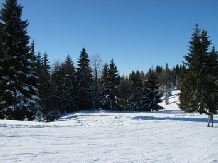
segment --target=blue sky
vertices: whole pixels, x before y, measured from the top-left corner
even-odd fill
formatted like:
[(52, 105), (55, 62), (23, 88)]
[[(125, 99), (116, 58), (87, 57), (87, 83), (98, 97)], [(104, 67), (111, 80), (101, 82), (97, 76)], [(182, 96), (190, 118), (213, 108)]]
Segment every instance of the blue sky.
[(28, 33), (35, 42), (35, 51), (43, 53), (47, 51), (51, 64), (57, 60), (64, 61), (68, 53), (72, 58), (76, 66), (81, 49), (85, 47), (90, 57), (97, 54), (101, 57), (103, 61), (108, 63), (113, 58), (116, 65), (119, 71), (120, 75), (128, 75), (132, 70), (147, 71), (148, 69), (157, 65), (165, 66), (167, 62), (170, 68), (184, 61), (183, 56), (187, 54), (188, 50), (188, 42), (190, 41), (193, 30), (195, 24), (198, 23), (200, 28), (205, 29), (210, 37), (214, 46), (218, 49), (218, 0), (126, 0), (37, 0), (33, 1), (27, 0), (17, 0), (23, 7), (23, 18), (29, 20)]

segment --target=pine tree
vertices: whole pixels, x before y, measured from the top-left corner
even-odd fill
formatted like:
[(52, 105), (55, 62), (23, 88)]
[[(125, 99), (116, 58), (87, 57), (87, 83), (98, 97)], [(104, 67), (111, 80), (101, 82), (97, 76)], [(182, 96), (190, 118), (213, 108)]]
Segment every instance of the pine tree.
[(93, 85), (92, 87), (93, 81), (92, 74), (91, 70), (89, 57), (87, 53), (86, 52), (85, 48), (83, 48), (80, 54), (80, 56), (78, 62), (77, 72), (76, 77), (77, 75), (77, 95), (76, 100), (77, 106), (78, 108), (83, 110), (86, 109), (91, 109), (93, 105), (92, 104), (93, 100), (92, 99), (92, 91)]
[(50, 106), (46, 108), (46, 120), (49, 121), (53, 121), (58, 118), (63, 110), (63, 106), (62, 108), (63, 102), (62, 104), (63, 100), (62, 85), (63, 72), (59, 70), (61, 70), (62, 63), (59, 62), (59, 61), (55, 61), (57, 62), (54, 62), (52, 67), (51, 74), (51, 88), (49, 89), (50, 91), (50, 96), (49, 100), (51, 105)]
[(169, 98), (171, 95), (171, 81), (170, 70), (168, 66), (168, 62), (166, 65), (165, 71), (166, 75), (166, 83), (165, 88), (166, 86), (165, 93), (165, 102), (167, 106), (169, 103)]
[(182, 76), (182, 72), (183, 66), (177, 64), (174, 68), (173, 66), (172, 73), (172, 79), (173, 87), (179, 89), (180, 89), (180, 85)]
[(66, 113), (72, 112), (76, 110), (75, 100), (76, 96), (76, 82), (75, 69), (71, 58), (68, 54), (64, 63), (59, 63), (59, 62), (55, 64), (52, 72), (51, 76), (53, 87), (52, 96), (52, 100), (54, 105), (52, 109), (52, 111), (57, 110), (61, 113), (63, 113), (68, 112)]
[(35, 44), (34, 40), (33, 40), (30, 46), (30, 55), (32, 55), (32, 59), (33, 65), (32, 63), (32, 68), (34, 71), (33, 70), (33, 75), (36, 76), (35, 83), (36, 81), (36, 86), (35, 84), (37, 91), (37, 97), (38, 95), (37, 102), (38, 104), (36, 108), (38, 108), (38, 109), (35, 114), (34, 117), (35, 120), (39, 121), (43, 120), (43, 115), (42, 110), (43, 108), (41, 104), (41, 99), (42, 101), (39, 90), (40, 88), (40, 77), (38, 72), (39, 66), (38, 60), (38, 56), (35, 55)]
[(164, 108), (158, 104), (162, 102), (161, 96), (162, 97), (163, 93), (159, 91), (159, 83), (158, 78), (154, 71), (152, 69), (148, 74), (148, 79), (145, 81), (144, 86), (144, 103), (146, 104), (143, 110), (147, 111), (160, 110)]
[(76, 111), (76, 106), (75, 102), (76, 94), (75, 88), (76, 90), (76, 74), (74, 65), (72, 60), (70, 56), (68, 55), (66, 58), (65, 62), (61, 65), (60, 69), (61, 75), (62, 73), (61, 83), (62, 89), (62, 93), (61, 93), (63, 96), (62, 102), (62, 106), (63, 110), (61, 111), (62, 113), (65, 112), (69, 113), (70, 112)]
[(108, 109), (109, 105), (109, 102), (107, 96), (108, 96), (110, 92), (109, 82), (108, 78), (109, 80), (108, 73), (109, 67), (107, 63), (106, 62), (103, 66), (102, 72), (100, 80), (100, 104), (101, 108), (106, 109)]
[(1, 86), (0, 99), (1, 100), (0, 105), (1, 114), (6, 118), (11, 119), (18, 119), (31, 118), (35, 114), (39, 107), (38, 103), (39, 99), (37, 87), (37, 81), (36, 70), (35, 57), (33, 53), (31, 53), (31, 49), (29, 45), (29, 40), (30, 38), (27, 34), (27, 30), (28, 22), (21, 19), (22, 13), (22, 5), (17, 4), (17, 0), (6, 0), (5, 4), (3, 4), (3, 7), (0, 12), (0, 35), (1, 41), (0, 47), (1, 51), (0, 58), (1, 71), (0, 82)]
[(42, 109), (43, 116), (46, 117), (48, 112), (51, 110), (52, 110), (53, 106), (51, 100), (52, 102), (52, 89), (53, 91), (51, 80), (51, 74), (50, 76), (51, 70), (50, 64), (49, 62), (47, 53), (45, 52), (43, 56), (41, 56), (41, 53), (38, 53), (37, 60), (37, 73), (39, 77), (39, 95), (41, 100), (40, 102)]
[(120, 82), (120, 78), (119, 73), (117, 69), (117, 66), (115, 64), (113, 59), (111, 59), (109, 66), (108, 75), (109, 85), (111, 90), (118, 86)]
[(119, 83), (120, 85), (120, 78), (119, 73), (113, 59), (111, 59), (109, 66), (108, 76), (109, 80), (109, 84), (110, 92), (109, 96), (111, 103), (111, 109), (116, 111), (120, 109), (120, 105), (119, 107), (117, 99), (118, 97), (118, 88), (117, 90)]
[(115, 64), (112, 58), (109, 65), (107, 64), (104, 65), (101, 79), (101, 83), (102, 91), (101, 95), (103, 99), (103, 106), (105, 109), (118, 110), (119, 110), (119, 107), (117, 102), (118, 90), (117, 88), (120, 83), (120, 78), (119, 73)]
[(141, 103), (143, 96), (143, 79), (139, 71), (134, 72), (133, 70), (132, 72), (129, 76), (130, 81), (131, 79), (132, 85), (132, 96), (131, 94), (129, 101), (130, 99), (132, 111), (141, 111), (142, 107), (143, 104)]
[[(168, 78), (168, 75), (166, 70), (167, 68), (169, 73), (168, 63), (167, 65), (166, 63), (166, 68), (165, 69), (161, 66), (157, 66), (155, 71), (158, 76), (158, 79), (160, 83), (160, 87), (164, 93), (166, 91), (166, 87)], [(149, 71), (153, 71), (151, 68)]]
[(197, 24), (191, 38), (189, 49), (189, 53), (185, 57), (186, 62), (185, 63), (186, 68), (185, 71), (184, 78), (182, 82), (180, 98), (180, 108), (187, 112), (196, 112), (209, 114), (209, 112), (216, 113), (217, 111), (218, 98), (217, 89), (218, 91), (217, 84), (217, 53), (214, 48), (212, 52), (208, 52), (211, 42), (208, 38), (206, 30), (200, 30)]
[[(205, 73), (207, 74), (206, 79), (207, 85), (206, 83), (205, 90), (206, 90), (205, 95), (205, 101), (207, 101), (207, 112), (210, 113), (217, 114), (218, 108), (218, 72), (218, 52), (216, 51), (214, 46), (213, 46), (211, 51), (209, 52), (207, 56), (207, 60), (206, 69), (207, 69)], [(209, 96), (206, 96), (207, 95)]]
[(123, 110), (124, 111), (130, 111), (132, 110), (131, 106), (131, 102), (130, 97), (132, 96), (133, 90), (133, 84), (130, 79), (129, 79), (126, 77), (122, 77), (120, 81), (119, 90), (120, 97), (119, 102), (120, 106)]

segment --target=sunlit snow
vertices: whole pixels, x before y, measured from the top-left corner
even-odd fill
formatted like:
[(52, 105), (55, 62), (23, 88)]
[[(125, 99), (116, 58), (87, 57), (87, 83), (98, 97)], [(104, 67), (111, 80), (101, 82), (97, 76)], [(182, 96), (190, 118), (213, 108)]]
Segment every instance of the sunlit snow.
[(201, 115), (196, 113), (192, 114), (185, 113), (178, 109), (177, 103), (178, 101), (177, 91), (174, 91), (170, 99), (170, 105), (166, 106), (164, 102), (162, 104), (166, 109), (162, 111), (148, 113), (124, 112), (86, 111), (62, 116), (59, 120), (50, 123), (38, 122), (0, 120), (0, 162), (5, 163), (84, 163), (218, 163), (218, 115), (214, 116), (214, 127), (207, 127), (207, 115)]

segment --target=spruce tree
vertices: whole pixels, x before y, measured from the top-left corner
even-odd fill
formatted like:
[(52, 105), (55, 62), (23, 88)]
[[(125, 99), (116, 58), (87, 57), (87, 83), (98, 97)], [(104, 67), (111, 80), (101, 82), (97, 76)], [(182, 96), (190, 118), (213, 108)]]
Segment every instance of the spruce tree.
[(145, 111), (147, 111), (160, 110), (164, 108), (158, 104), (162, 102), (161, 96), (162, 97), (163, 94), (162, 93), (159, 89), (159, 83), (158, 78), (154, 71), (152, 70), (150, 70), (148, 74), (148, 78), (147, 79), (144, 83), (144, 94), (143, 92), (144, 97), (143, 100), (146, 105), (145, 106), (143, 109)]
[(51, 76), (52, 86), (53, 87), (52, 96), (53, 105), (54, 105), (52, 109), (54, 110), (58, 110), (61, 114), (62, 113), (68, 112), (66, 113), (72, 112), (76, 110), (75, 100), (76, 96), (76, 82), (75, 69), (71, 58), (68, 54), (64, 63), (60, 63), (58, 62), (54, 65)]
[(212, 52), (209, 51), (209, 47), (212, 41), (208, 40), (207, 31), (199, 29), (198, 25), (196, 23), (195, 29), (192, 35), (191, 41), (189, 43), (189, 53), (184, 57), (187, 62), (184, 62), (186, 67), (184, 75), (184, 78), (182, 82), (180, 97), (180, 108), (187, 112), (196, 112), (210, 114), (208, 112), (217, 113), (218, 96), (217, 91), (218, 90), (217, 83), (217, 53), (213, 47)]
[(120, 85), (120, 78), (119, 73), (113, 59), (111, 59), (109, 66), (108, 76), (109, 78), (109, 84), (110, 92), (109, 96), (111, 103), (111, 109), (116, 111), (120, 109), (120, 105), (119, 107), (117, 99), (118, 97), (118, 88), (117, 90), (119, 83)]
[(169, 98), (171, 95), (171, 81), (170, 70), (168, 66), (168, 64), (167, 62), (165, 70), (166, 76), (165, 91), (165, 102), (167, 106), (169, 103)]
[(111, 59), (109, 66), (108, 74), (109, 86), (111, 90), (112, 90), (118, 86), (120, 82), (120, 78), (119, 73), (117, 69), (117, 66), (115, 64), (113, 59)]
[(118, 86), (120, 83), (120, 78), (119, 73), (115, 64), (113, 60), (112, 58), (109, 65), (107, 64), (104, 65), (101, 79), (102, 95), (102, 100), (104, 104), (103, 105), (104, 108), (114, 110), (118, 110), (119, 108), (117, 101), (118, 91)]
[(22, 6), (17, 3), (17, 0), (6, 0), (5, 4), (3, 4), (3, 7), (0, 12), (0, 48), (1, 50), (0, 59), (1, 70), (0, 75), (0, 85), (1, 90), (0, 95), (0, 107), (1, 113), (4, 118), (13, 119), (18, 119), (31, 118), (35, 114), (39, 107), (38, 103), (39, 99), (37, 87), (37, 81), (36, 70), (35, 57), (33, 53), (31, 53), (31, 49), (29, 45), (29, 41), (30, 37), (28, 36), (27, 31), (28, 22), (21, 19), (22, 13)]
[(110, 90), (109, 85), (110, 81), (109, 83), (109, 77), (108, 72), (109, 68), (107, 63), (106, 62), (103, 66), (103, 68), (101, 78), (101, 86), (103, 87), (102, 90), (103, 95), (105, 95), (109, 94), (109, 88)]
[(37, 73), (39, 77), (39, 95), (41, 100), (40, 103), (42, 108), (42, 112), (44, 116), (45, 118), (50, 110), (52, 110), (53, 106), (51, 100), (52, 102), (52, 89), (53, 91), (51, 80), (51, 74), (50, 76), (51, 71), (50, 62), (49, 62), (47, 53), (45, 52), (43, 56), (41, 56), (41, 53), (38, 53), (37, 58)]
[(206, 90), (205, 94), (209, 95), (207, 96), (205, 96), (205, 101), (207, 101), (207, 113), (210, 113), (217, 114), (218, 108), (218, 84), (217, 86), (218, 78), (218, 53), (215, 48), (214, 46), (213, 46), (211, 51), (209, 53), (208, 51), (206, 69), (207, 69), (205, 73), (207, 74), (206, 79), (207, 85), (206, 83), (205, 90)]
[(76, 74), (74, 65), (72, 60), (70, 56), (68, 55), (66, 58), (65, 62), (61, 65), (60, 69), (61, 75), (62, 73), (62, 78), (60, 78), (61, 82), (60, 84), (61, 84), (62, 90), (61, 94), (63, 95), (62, 100), (62, 108), (63, 108), (61, 112), (67, 112), (67, 113), (71, 112), (76, 111), (76, 106), (75, 102), (76, 94)]
[(132, 72), (129, 76), (130, 81), (131, 79), (132, 85), (132, 96), (131, 94), (129, 101), (130, 99), (132, 111), (140, 111), (142, 107), (141, 99), (143, 98), (143, 80), (141, 75), (139, 71), (134, 72), (133, 70)]
[(58, 118), (63, 110), (63, 106), (62, 108), (63, 102), (62, 84), (63, 72), (59, 70), (61, 70), (62, 63), (59, 62), (59, 61), (55, 61), (57, 62), (54, 62), (52, 67), (51, 74), (51, 81), (50, 98), (51, 96), (50, 103), (51, 105), (48, 109), (47, 107), (47, 112), (46, 117), (47, 121), (52, 121)]
[(109, 67), (107, 63), (106, 62), (103, 66), (102, 72), (100, 80), (100, 104), (101, 108), (106, 109), (108, 108), (109, 104), (109, 102), (107, 98), (107, 94), (108, 96), (110, 92), (109, 82), (108, 78), (109, 79), (108, 71)]
[(123, 111), (130, 111), (132, 110), (131, 106), (131, 102), (130, 97), (132, 96), (133, 92), (133, 84), (129, 78), (123, 76), (120, 81), (119, 90), (120, 97), (119, 101), (120, 107), (121, 107)]
[(78, 59), (78, 64), (76, 76), (77, 84), (77, 93), (76, 100), (77, 106), (78, 108), (83, 110), (86, 109), (91, 109), (93, 106), (92, 101), (93, 103), (92, 97), (93, 81), (89, 57), (87, 52), (86, 54), (86, 50), (87, 49), (83, 48), (80, 54), (79, 61)]
[(173, 67), (172, 72), (172, 79), (173, 87), (178, 88), (176, 89), (180, 89), (180, 83), (182, 75), (181, 74), (182, 70), (182, 66), (177, 64), (177, 65)]
[(32, 75), (36, 76), (35, 83), (36, 81), (36, 83), (35, 87), (36, 85), (37, 95), (38, 97), (36, 101), (37, 101), (38, 104), (36, 108), (38, 108), (38, 109), (35, 115), (34, 116), (35, 118), (34, 119), (38, 121), (44, 120), (43, 119), (43, 115), (42, 110), (43, 108), (41, 104), (41, 99), (42, 101), (39, 90), (40, 88), (40, 77), (38, 73), (39, 68), (40, 68), (38, 60), (38, 56), (35, 55), (35, 44), (34, 39), (31, 43), (30, 48), (30, 54), (32, 57), (32, 68), (34, 71), (33, 70)]

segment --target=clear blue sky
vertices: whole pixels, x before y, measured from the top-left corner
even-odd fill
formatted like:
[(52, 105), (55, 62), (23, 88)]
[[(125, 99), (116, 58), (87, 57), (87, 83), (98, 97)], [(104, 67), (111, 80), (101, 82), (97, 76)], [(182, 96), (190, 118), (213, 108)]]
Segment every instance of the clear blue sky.
[(42, 53), (47, 52), (51, 63), (58, 60), (64, 61), (68, 53), (72, 58), (76, 66), (81, 49), (85, 47), (90, 57), (96, 54), (100, 55), (103, 61), (108, 63), (113, 58), (118, 68), (120, 75), (127, 75), (133, 70), (146, 71), (153, 66), (162, 65), (164, 68), (167, 62), (170, 68), (184, 61), (183, 56), (187, 54), (188, 50), (188, 42), (190, 41), (193, 30), (195, 24), (198, 23), (200, 28), (205, 29), (210, 37), (214, 46), (218, 49), (218, 0), (33, 0), (17, 0), (23, 7), (23, 18), (29, 20), (28, 32), (30, 36), (35, 42), (35, 50)]

